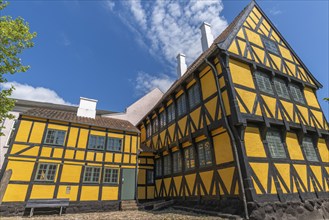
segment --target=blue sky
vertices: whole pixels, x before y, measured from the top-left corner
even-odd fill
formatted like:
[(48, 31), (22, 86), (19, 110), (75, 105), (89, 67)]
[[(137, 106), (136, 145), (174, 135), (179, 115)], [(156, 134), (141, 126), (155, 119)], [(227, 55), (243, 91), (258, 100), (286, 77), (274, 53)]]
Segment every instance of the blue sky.
[[(134, 1), (30, 1), (10, 1), (10, 5), (3, 11), (2, 15), (20, 16), (29, 22), (32, 31), (36, 31), (38, 35), (35, 41), (35, 47), (25, 52), (22, 56), (23, 63), (32, 66), (28, 73), (20, 73), (7, 77), (9, 82), (15, 82), (16, 90), (16, 96), (20, 98), (49, 101), (60, 103), (78, 104), (80, 96), (97, 99), (99, 109), (106, 109), (116, 111), (122, 111), (129, 105), (155, 86), (165, 91), (176, 77), (175, 66), (175, 58), (178, 52), (186, 53), (188, 65), (200, 54), (201, 50), (199, 27), (204, 20), (212, 24), (214, 35), (218, 35), (250, 1), (201, 1), (197, 2), (175, 1), (145, 1), (141, 3)], [(328, 60), (328, 1), (258, 1), (258, 3), (317, 79), (324, 85), (317, 95), (328, 119), (328, 104), (321, 100), (325, 97), (329, 97)]]

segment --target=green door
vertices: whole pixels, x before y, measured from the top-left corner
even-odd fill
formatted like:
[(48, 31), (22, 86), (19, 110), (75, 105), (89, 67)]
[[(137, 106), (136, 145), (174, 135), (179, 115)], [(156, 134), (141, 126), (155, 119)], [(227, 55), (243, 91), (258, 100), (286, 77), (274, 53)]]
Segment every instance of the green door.
[(135, 169), (122, 169), (122, 181), (121, 196), (121, 200), (131, 200), (135, 199), (135, 183), (136, 179), (135, 174)]

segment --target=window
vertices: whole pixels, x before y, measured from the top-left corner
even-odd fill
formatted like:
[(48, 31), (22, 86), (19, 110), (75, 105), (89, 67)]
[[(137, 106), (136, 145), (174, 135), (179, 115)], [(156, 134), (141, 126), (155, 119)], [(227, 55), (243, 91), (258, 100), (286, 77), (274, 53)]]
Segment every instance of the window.
[(156, 170), (156, 175), (157, 177), (162, 176), (162, 163), (161, 159), (157, 159), (155, 162)]
[(55, 164), (51, 164), (41, 163), (37, 165), (39, 166), (38, 167), (37, 172), (35, 180), (40, 181), (54, 181), (56, 173), (57, 167), (57, 165)]
[(256, 80), (259, 90), (266, 93), (273, 94), (274, 94), (273, 91), (272, 86), (270, 80), (270, 78), (265, 74), (261, 72), (256, 72), (255, 75)]
[(83, 182), (95, 183), (99, 182), (100, 172), (101, 168), (99, 167), (92, 167), (86, 166), (85, 169), (84, 173), (84, 177)]
[(279, 97), (283, 98), (290, 99), (287, 86), (286, 85), (284, 81), (280, 79), (274, 79), (274, 85), (276, 90)]
[(305, 154), (306, 158), (308, 161), (312, 161), (317, 162), (318, 160), (312, 140), (310, 137), (305, 137), (304, 139), (303, 137), (302, 148)]
[(150, 122), (147, 126), (146, 131), (147, 129), (147, 137), (150, 137), (152, 135), (151, 124)]
[(4, 146), (4, 148), (8, 148), (14, 141), (15, 130), (17, 129), (18, 122), (19, 121), (15, 119), (12, 127), (10, 133), (9, 138), (8, 138), (6, 146)]
[(196, 106), (196, 105), (200, 103), (201, 99), (200, 101), (200, 93), (199, 86), (197, 83), (195, 84), (189, 88), (188, 93), (189, 103), (190, 109), (191, 109)]
[(153, 121), (152, 127), (153, 129), (153, 133), (156, 133), (158, 130), (158, 118), (154, 118)]
[(171, 165), (170, 156), (168, 155), (164, 157), (164, 175), (168, 175), (171, 174)]
[(173, 173), (177, 173), (182, 171), (182, 159), (181, 154), (178, 150), (177, 152), (174, 152), (173, 155)]
[(178, 116), (180, 116), (186, 113), (186, 99), (184, 94), (180, 96), (177, 100), (177, 106), (178, 112)]
[(289, 85), (290, 91), (292, 96), (295, 101), (300, 103), (305, 104), (305, 103), (301, 89), (296, 85)]
[(174, 106), (172, 103), (167, 109), (167, 113), (168, 123), (169, 123), (175, 119), (175, 111)]
[(261, 38), (263, 39), (263, 43), (265, 47), (268, 51), (273, 53), (277, 55), (279, 55), (279, 51), (277, 45), (276, 46), (276, 42), (273, 41), (266, 38)]
[(119, 179), (118, 178), (119, 170), (117, 169), (109, 168), (105, 168), (104, 171), (104, 183), (108, 183), (117, 184)]
[(89, 138), (88, 145), (88, 149), (104, 150), (105, 148), (105, 137), (103, 136), (90, 135)]
[(286, 158), (286, 154), (284, 148), (280, 134), (278, 131), (271, 130), (267, 132), (266, 136), (266, 140), (268, 144), (269, 150), (272, 158)]
[(163, 112), (161, 112), (159, 117), (160, 119), (160, 127), (162, 128), (166, 126), (166, 115), (164, 110)]
[(118, 151), (120, 152), (122, 148), (122, 144), (123, 140), (120, 138), (114, 138), (108, 137), (107, 146), (107, 150), (110, 151)]
[(66, 131), (56, 130), (52, 129), (48, 129), (47, 132), (46, 136), (45, 143), (48, 144), (63, 145), (64, 143), (64, 142)]
[(212, 154), (209, 142), (207, 140), (206, 142), (200, 143), (197, 144), (198, 148), (199, 163), (200, 167), (207, 166), (212, 164)]
[(194, 168), (195, 166), (194, 152), (193, 147), (189, 147), (184, 150), (185, 160), (185, 167), (187, 170), (190, 169)]
[(154, 184), (154, 171), (152, 170), (147, 170), (146, 174), (147, 178), (147, 184)]

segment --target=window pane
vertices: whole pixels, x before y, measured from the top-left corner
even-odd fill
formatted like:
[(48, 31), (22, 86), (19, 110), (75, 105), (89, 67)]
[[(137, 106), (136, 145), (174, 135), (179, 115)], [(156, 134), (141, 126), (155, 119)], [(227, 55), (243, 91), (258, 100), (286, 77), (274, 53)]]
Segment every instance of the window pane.
[(194, 84), (193, 86), (189, 88), (188, 92), (189, 104), (191, 109), (196, 106), (196, 105), (200, 103), (200, 92), (198, 84)]
[(266, 75), (265, 74), (260, 72), (256, 72), (255, 75), (256, 81), (260, 91), (265, 92), (270, 94), (274, 94), (273, 91), (272, 86), (270, 80), (270, 78)]
[(289, 85), (290, 91), (294, 100), (297, 102), (304, 104), (305, 104), (304, 98), (303, 97), (302, 92), (298, 86), (296, 85)]
[(164, 175), (167, 175), (171, 173), (171, 167), (170, 156), (168, 155), (169, 156), (165, 156), (164, 159)]
[(147, 174), (146, 172), (147, 178), (147, 184), (153, 184), (154, 182), (154, 174), (153, 170), (147, 170)]
[(178, 111), (178, 116), (180, 116), (186, 113), (186, 99), (184, 94), (180, 96), (177, 101), (178, 109), (177, 107)]
[(199, 165), (201, 166), (205, 166), (206, 162), (205, 161), (205, 157), (203, 144), (201, 143), (202, 144), (198, 144), (198, 149), (199, 161)]
[(114, 184), (118, 183), (118, 169), (116, 169), (106, 168), (104, 172), (104, 183), (114, 183)]
[(46, 136), (45, 143), (50, 144), (63, 145), (64, 143), (65, 136), (66, 132), (65, 131), (50, 129), (48, 129), (47, 132)]
[(103, 136), (90, 135), (89, 138), (88, 145), (88, 149), (91, 149), (104, 150), (105, 146), (105, 137)]
[(173, 153), (173, 171), (174, 173), (181, 172), (182, 168), (182, 161), (181, 154), (178, 150), (177, 152)]
[(264, 45), (267, 50), (275, 54), (279, 55), (278, 46), (277, 48), (276, 42), (270, 40), (266, 38), (262, 38), (263, 40)]
[(319, 161), (315, 151), (315, 149), (311, 138), (306, 137), (306, 138), (303, 139), (302, 147), (307, 159), (307, 160), (316, 162)]
[(90, 182), (94, 183), (99, 182), (100, 173), (101, 169), (98, 167), (85, 167), (84, 178), (84, 182)]
[(162, 174), (162, 168), (161, 159), (157, 159), (156, 162), (156, 176), (161, 176)]
[(290, 99), (287, 87), (284, 81), (279, 79), (275, 79), (274, 82), (275, 88), (279, 97), (283, 98)]
[(266, 139), (268, 143), (269, 150), (272, 158), (286, 158), (286, 154), (284, 150), (283, 144), (281, 139), (280, 134), (278, 131), (268, 131), (266, 135)]
[(122, 142), (123, 142), (121, 138), (108, 138), (107, 146), (107, 150), (112, 151), (121, 151), (122, 147)]
[(57, 167), (57, 165), (55, 164), (39, 164), (38, 167), (37, 174), (35, 179), (37, 180), (44, 181), (54, 181), (56, 173)]

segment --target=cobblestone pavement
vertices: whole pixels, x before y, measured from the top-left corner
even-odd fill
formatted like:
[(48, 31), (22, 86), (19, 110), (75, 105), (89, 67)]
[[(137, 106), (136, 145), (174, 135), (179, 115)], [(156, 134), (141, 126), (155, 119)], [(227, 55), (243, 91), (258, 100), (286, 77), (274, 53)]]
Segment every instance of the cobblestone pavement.
[(183, 220), (187, 219), (196, 220), (223, 220), (223, 218), (216, 217), (199, 214), (177, 210), (170, 208), (160, 211), (126, 211), (104, 212), (94, 213), (72, 214), (65, 214), (61, 216), (55, 215), (36, 215), (31, 218), (25, 217), (0, 217), (1, 220), (14, 220), (18, 219), (31, 220), (90, 220), (104, 220), (108, 219), (129, 220), (169, 220), (173, 219), (178, 220)]

